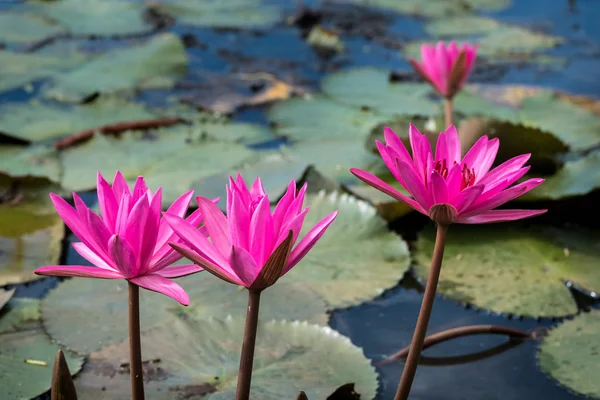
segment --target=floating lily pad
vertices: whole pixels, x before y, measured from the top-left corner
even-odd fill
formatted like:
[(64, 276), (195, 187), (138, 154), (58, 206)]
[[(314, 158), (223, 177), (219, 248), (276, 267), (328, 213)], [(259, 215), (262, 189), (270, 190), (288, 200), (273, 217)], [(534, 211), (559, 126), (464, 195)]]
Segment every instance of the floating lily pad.
[[(498, 11), (510, 6), (510, 0), (468, 0), (464, 1), (458, 0), (431, 0), (427, 1), (413, 0), (350, 0), (351, 2), (361, 4), (388, 9), (403, 14), (407, 14), (428, 17), (446, 17), (449, 15), (461, 14), (478, 10), (487, 11)], [(349, 2), (349, 0), (344, 0), (345, 2)]]
[[(461, 302), (465, 302), (490, 311), (537, 317), (566, 316), (577, 312), (577, 306), (563, 280), (568, 280), (587, 290), (600, 292), (600, 276), (597, 271), (600, 243), (599, 237), (589, 234), (551, 228), (530, 230), (513, 226), (504, 226), (500, 229), (494, 225), (470, 226), (454, 225), (449, 228), (438, 292), (443, 295)], [(435, 237), (434, 230), (428, 228), (420, 235), (417, 248), (415, 272), (422, 280), (427, 278)]]
[(549, 49), (555, 47), (563, 42), (562, 38), (531, 31), (527, 29), (515, 26), (503, 26), (500, 28), (492, 31), (487, 35), (481, 38), (478, 42), (481, 55), (485, 57), (504, 57), (508, 54), (514, 53), (529, 54)]
[(260, 0), (232, 0), (225, 3), (218, 0), (207, 0), (200, 2), (192, 2), (184, 0), (160, 0), (156, 5), (158, 9), (177, 18), (178, 22), (188, 25), (213, 27), (250, 28), (271, 25), (277, 22), (281, 19), (281, 15), (279, 7), (262, 4)]
[[(198, 273), (177, 281), (185, 288), (191, 299), (191, 305), (186, 307), (176, 305), (171, 309), (183, 316), (190, 316), (196, 319), (204, 319), (210, 317), (230, 317), (244, 319), (246, 314), (248, 298), (248, 292), (245, 288), (225, 282), (207, 273)], [(260, 313), (261, 321), (282, 320), (297, 320), (326, 325), (328, 321), (327, 308), (325, 303), (311, 288), (304, 285), (292, 282), (281, 282), (264, 291), (261, 296)]]
[[(44, 327), (48, 333), (55, 341), (72, 350), (84, 354), (97, 350), (109, 344), (118, 343), (128, 337), (127, 315), (128, 311), (128, 295), (127, 282), (123, 280), (110, 280), (75, 278), (63, 282), (43, 299), (41, 309)], [(163, 324), (170, 324), (173, 316), (165, 310), (174, 305), (174, 300), (160, 294), (142, 289), (140, 296), (141, 325), (143, 330)]]
[(410, 259), (407, 245), (399, 236), (388, 230), (386, 221), (377, 215), (377, 210), (369, 204), (348, 195), (335, 193), (329, 194), (322, 193), (309, 199), (307, 203), (311, 207), (304, 223), (305, 229), (312, 227), (322, 218), (335, 210), (340, 210), (336, 219), (321, 239), (302, 261), (289, 272), (282, 280), (301, 283), (314, 290), (323, 297), (331, 308), (345, 307), (371, 299), (397, 284), (409, 267)]
[(3, 310), (0, 314), (0, 334), (22, 330), (39, 326), (40, 318), (40, 300), (28, 298), (13, 298)]
[(458, 36), (474, 35), (488, 33), (498, 29), (501, 25), (498, 21), (490, 18), (469, 15), (467, 16), (460, 16), (448, 18), (443, 18), (432, 20), (425, 25), (426, 32), (435, 37), (438, 36), (442, 38), (447, 37), (454, 39)]
[(435, 115), (440, 112), (439, 105), (430, 98), (433, 91), (428, 84), (414, 83), (395, 83), (389, 81), (389, 72), (372, 68), (356, 68), (335, 73), (325, 78), (322, 87), (323, 91), (333, 99), (344, 104), (360, 107), (366, 107), (380, 114), (397, 115), (419, 115), (426, 116)]
[(15, 291), (15, 288), (14, 288), (10, 290), (4, 290), (0, 289), (0, 310), (1, 312), (5, 305), (9, 302), (13, 295)]
[(266, 192), (272, 202), (277, 201), (285, 192), (291, 180), (299, 181), (307, 167), (307, 163), (302, 160), (293, 160), (278, 152), (264, 151), (256, 152), (256, 156), (228, 171), (201, 178), (193, 183), (191, 187), (197, 193), (205, 197), (211, 198), (220, 197), (219, 207), (225, 209), (226, 202), (226, 188), (229, 176), (236, 176), (238, 172), (242, 174), (246, 182), (252, 182), (258, 177), (260, 177)]
[(0, 42), (12, 44), (25, 44), (33, 42), (65, 32), (65, 28), (54, 21), (31, 13), (26, 13), (19, 10), (14, 11), (10, 10), (3, 10), (0, 16)]
[(105, 176), (113, 176), (117, 169), (123, 173), (126, 179), (134, 180), (138, 175), (143, 175), (149, 187), (163, 186), (163, 201), (172, 202), (184, 192), (190, 189), (193, 183), (201, 178), (231, 170), (234, 166), (243, 164), (248, 158), (255, 156), (254, 152), (238, 144), (218, 142), (197, 137), (198, 132), (184, 128), (176, 127), (168, 129), (159, 129), (147, 132), (125, 132), (120, 139), (99, 134), (84, 144), (69, 148), (60, 154), (64, 170), (62, 182), (63, 186), (75, 190), (94, 189), (96, 171), (100, 170)]
[(562, 385), (587, 397), (600, 398), (600, 383), (597, 378), (595, 372), (600, 359), (600, 338), (597, 333), (600, 326), (600, 310), (593, 310), (588, 313), (583, 313), (570, 320), (564, 322), (551, 330), (540, 346), (538, 354), (538, 361), (541, 368)]
[(600, 187), (600, 151), (594, 151), (578, 159), (566, 161), (558, 171), (554, 175), (547, 178), (543, 185), (541, 185), (523, 196), (523, 200), (531, 200), (550, 199), (554, 200), (585, 195)]
[(52, 149), (42, 146), (32, 146), (28, 147), (20, 146), (0, 146), (0, 173), (7, 175), (14, 178), (37, 177), (43, 177), (55, 182), (59, 180), (61, 171), (56, 152)]
[(80, 53), (72, 52), (64, 52), (65, 49), (58, 47), (55, 55), (49, 47), (45, 52), (31, 54), (33, 53), (19, 53), (6, 50), (0, 50), (0, 93), (9, 90), (19, 88), (29, 83), (49, 76), (74, 66), (82, 62), (84, 58)]
[(354, 138), (345, 138), (339, 139), (320, 140), (301, 142), (292, 146), (286, 146), (281, 148), (281, 152), (293, 161), (312, 165), (321, 173), (326, 177), (334, 180), (339, 183), (350, 183), (358, 181), (348, 170), (352, 167), (370, 171), (374, 173), (387, 171), (381, 158), (366, 150), (362, 141), (357, 140)]
[[(329, 328), (301, 322), (274, 321), (260, 324), (258, 332), (252, 383), (252, 398), (264, 400), (279, 400), (283, 398), (295, 398), (299, 390), (304, 390), (310, 399), (325, 399), (338, 387), (348, 382), (354, 382), (362, 399), (374, 399), (377, 388), (377, 377), (374, 369), (359, 349), (347, 339)], [(199, 320), (189, 319), (175, 321), (171, 325), (157, 328), (143, 334), (145, 360), (161, 360), (147, 363), (146, 397), (150, 400), (163, 400), (176, 398), (217, 400), (233, 398), (237, 381), (239, 357), (244, 325), (244, 318), (228, 318), (223, 321), (212, 319)], [(128, 352), (127, 342), (114, 346), (109, 346), (90, 356), (90, 362), (75, 381), (78, 395), (84, 398), (104, 398), (108, 400), (124, 400), (130, 398), (128, 372), (119, 368), (122, 359), (126, 359)]]
[[(52, 343), (45, 333), (40, 329), (21, 332), (9, 333), (0, 335), (0, 374), (0, 397), (7, 399), (28, 399), (36, 397), (50, 389), (53, 364), (58, 346)], [(81, 368), (84, 358), (65, 353), (70, 372), (75, 375)]]
[(49, 17), (67, 27), (70, 33), (77, 35), (121, 35), (145, 33), (152, 30), (153, 26), (147, 23), (143, 18), (144, 6), (143, 2), (129, 2), (110, 0), (97, 1), (93, 0), (63, 0), (48, 2), (40, 2), (29, 7), (30, 11)]
[(169, 87), (173, 82), (173, 78), (183, 74), (187, 68), (187, 58), (183, 44), (177, 36), (169, 33), (163, 33), (155, 36), (143, 44), (133, 47), (122, 49), (117, 49), (101, 55), (76, 69), (57, 75), (52, 84), (46, 88), (46, 95), (57, 100), (64, 101), (78, 102), (95, 93), (110, 93), (131, 90), (138, 88), (148, 88)]
[(277, 134), (295, 141), (318, 139), (316, 140), (335, 138), (355, 140), (357, 138), (364, 138), (375, 125), (387, 118), (377, 114), (372, 110), (365, 110), (340, 104), (323, 96), (319, 96), (309, 99), (298, 98), (276, 104), (269, 110), (269, 121), (275, 125)]
[(60, 257), (62, 239), (64, 235), (64, 225), (60, 218), (49, 205), (49, 200), (46, 194), (43, 199), (29, 198), (21, 194), (7, 202), (0, 205), (0, 286), (26, 282), (41, 278), (32, 272), (41, 266), (56, 264)]
[(245, 123), (220, 123), (206, 122), (208, 123), (195, 124), (190, 127), (191, 135), (195, 137), (203, 137), (212, 138), (219, 141), (224, 142), (241, 143), (247, 145), (257, 144), (269, 141), (274, 139), (274, 137), (269, 129), (255, 124)]
[(142, 105), (112, 97), (100, 97), (93, 102), (79, 106), (65, 107), (54, 105), (42, 104), (38, 102), (24, 103), (8, 103), (0, 108), (0, 131), (14, 137), (29, 141), (39, 141), (76, 133), (83, 130), (93, 128), (112, 123), (150, 119), (154, 118), (153, 114), (147, 111)]

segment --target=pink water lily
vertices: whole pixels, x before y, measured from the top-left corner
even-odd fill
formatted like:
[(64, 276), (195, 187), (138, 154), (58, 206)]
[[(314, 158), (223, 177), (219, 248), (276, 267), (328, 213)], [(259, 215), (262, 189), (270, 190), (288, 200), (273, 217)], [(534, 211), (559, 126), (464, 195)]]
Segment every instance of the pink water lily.
[(491, 170), (499, 147), (499, 140), (496, 138), (489, 140), (487, 136), (481, 137), (461, 159), (461, 148), (457, 132), (453, 125), (439, 135), (434, 155), (427, 137), (410, 124), (409, 134), (412, 151), (412, 158), (398, 136), (389, 128), (384, 128), (385, 145), (377, 140), (376, 144), (385, 164), (400, 184), (412, 197), (406, 196), (373, 174), (359, 169), (350, 169), (353, 174), (368, 184), (397, 199), (406, 203), (418, 212), (430, 216), (434, 205), (450, 205), (453, 223), (474, 224), (516, 220), (542, 214), (548, 210), (523, 210), (495, 209), (503, 204), (520, 196), (541, 184), (545, 179), (533, 178), (512, 186), (516, 182), (527, 173), (530, 167), (524, 166), (531, 154), (526, 154), (515, 157)]
[[(147, 187), (142, 176), (138, 177), (132, 192), (121, 173), (117, 170), (112, 187), (98, 172), (97, 181), (97, 194), (101, 216), (91, 211), (77, 194), (73, 193), (75, 208), (71, 207), (68, 203), (56, 194), (49, 194), (58, 213), (65, 223), (82, 242), (73, 243), (74, 250), (94, 266), (70, 265), (45, 266), (34, 271), (38, 275), (61, 276), (72, 276), (107, 279), (125, 279), (138, 286), (167, 295), (184, 305), (189, 305), (189, 297), (181, 287), (170, 279), (191, 274), (203, 270), (197, 264), (171, 265), (183, 257), (169, 246), (169, 242), (178, 241), (178, 237), (161, 217), (162, 191), (160, 187), (154, 194)], [(193, 191), (188, 191), (180, 197), (169, 207), (168, 212), (180, 218), (184, 217), (193, 195)], [(198, 227), (202, 221), (202, 213), (198, 210), (185, 219), (190, 226)]]
[[(191, 224), (179, 216), (166, 212), (164, 218), (185, 244), (172, 243), (173, 247), (187, 258), (197, 263), (213, 274), (231, 283), (250, 288), (263, 289), (273, 283), (298, 263), (320, 239), (337, 215), (337, 211), (328, 215), (312, 228), (292, 250), (293, 245), (297, 240), (309, 207), (302, 209), (307, 186), (305, 184), (297, 193), (295, 181), (290, 183), (286, 192), (271, 213), (270, 202), (258, 177), (250, 190), (239, 173), (236, 180), (230, 177), (230, 184), (227, 188), (227, 217), (212, 202), (202, 197), (197, 197), (198, 205), (205, 219), (205, 225), (210, 241)], [(266, 266), (273, 267), (275, 262), (276, 275), (265, 278), (265, 273), (270, 274)]]
[(444, 98), (451, 98), (459, 91), (466, 81), (474, 65), (477, 53), (477, 46), (465, 43), (459, 48), (454, 40), (447, 47), (441, 40), (436, 46), (427, 44), (421, 45), (421, 53), (422, 61), (421, 63), (411, 58), (409, 61), (415, 70), (439, 92)]

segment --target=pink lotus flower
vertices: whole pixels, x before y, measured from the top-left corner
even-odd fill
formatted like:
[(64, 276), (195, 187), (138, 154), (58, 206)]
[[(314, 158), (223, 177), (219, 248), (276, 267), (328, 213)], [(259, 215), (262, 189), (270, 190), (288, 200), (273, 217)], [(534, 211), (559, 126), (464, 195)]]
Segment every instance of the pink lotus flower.
[[(168, 242), (177, 240), (177, 236), (161, 217), (161, 209), (162, 191), (160, 187), (154, 194), (146, 186), (143, 177), (138, 177), (132, 192), (121, 173), (117, 171), (112, 188), (98, 172), (97, 190), (98, 200), (102, 217), (91, 211), (76, 193), (74, 193), (75, 210), (62, 198), (52, 193), (49, 195), (58, 213), (65, 223), (82, 242), (73, 243), (74, 249), (94, 266), (69, 266), (65, 265), (47, 266), (38, 269), (34, 272), (39, 275), (60, 276), (72, 276), (107, 279), (124, 279), (141, 287), (167, 295), (184, 305), (189, 305), (189, 296), (178, 284), (169, 279), (191, 274), (203, 270), (195, 264), (171, 265), (182, 257), (169, 246)], [(194, 191), (189, 191), (176, 200), (167, 211), (173, 215), (183, 217), (186, 213)], [(202, 216), (199, 210), (187, 217), (187, 223), (196, 228), (201, 222)]]
[(287, 191), (271, 214), (269, 200), (258, 177), (249, 191), (242, 177), (239, 173), (235, 182), (230, 176), (230, 184), (227, 190), (227, 217), (210, 201), (202, 197), (196, 197), (205, 220), (205, 225), (210, 241), (195, 229), (194, 225), (176, 215), (165, 213), (164, 218), (186, 245), (172, 243), (173, 247), (184, 256), (200, 265), (213, 274), (231, 283), (254, 289), (263, 289), (271, 285), (299, 262), (319, 240), (337, 215), (337, 211), (330, 214), (310, 230), (293, 250), (291, 250), (299, 235), (309, 207), (302, 209), (306, 188), (305, 184), (297, 194), (294, 180), (289, 185)]
[(548, 210), (494, 210), (499, 206), (522, 195), (541, 184), (545, 180), (536, 178), (509, 187), (526, 174), (530, 167), (522, 167), (528, 160), (531, 154), (525, 154), (512, 158), (490, 171), (499, 147), (499, 141), (496, 137), (490, 141), (487, 136), (481, 137), (461, 160), (461, 147), (456, 129), (452, 124), (445, 132), (440, 133), (434, 155), (431, 150), (428, 138), (410, 124), (409, 133), (413, 156), (412, 159), (399, 137), (389, 128), (384, 128), (385, 145), (378, 141), (376, 143), (383, 160), (396, 179), (410, 194), (412, 198), (401, 193), (371, 173), (357, 169), (349, 170), (361, 180), (396, 199), (406, 203), (418, 212), (432, 217), (433, 206), (442, 204), (450, 206), (451, 213), (450, 222), (469, 224), (486, 223), (515, 220), (542, 214)]
[(422, 64), (411, 58), (408, 60), (423, 79), (427, 81), (445, 98), (452, 98), (462, 87), (466, 81), (474, 65), (478, 46), (470, 45), (466, 43), (459, 49), (456, 42), (452, 41), (447, 48), (441, 40), (436, 46), (425, 44), (421, 45), (421, 50)]

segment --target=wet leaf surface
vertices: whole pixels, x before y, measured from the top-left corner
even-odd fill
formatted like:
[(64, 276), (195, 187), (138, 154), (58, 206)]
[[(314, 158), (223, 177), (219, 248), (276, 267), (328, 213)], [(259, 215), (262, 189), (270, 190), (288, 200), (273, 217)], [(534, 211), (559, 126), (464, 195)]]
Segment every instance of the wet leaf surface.
[[(356, 383), (356, 390), (366, 399), (373, 399), (378, 386), (375, 371), (360, 349), (352, 345), (350, 341), (331, 329), (301, 322), (274, 321), (262, 323), (259, 328), (254, 362), (253, 387), (253, 396), (265, 400), (295, 397), (299, 390), (304, 390), (309, 398), (325, 398), (341, 385), (349, 380)], [(144, 359), (148, 361), (146, 368), (146, 396), (150, 399), (228, 399), (234, 396), (243, 328), (243, 319), (232, 318), (224, 320), (208, 319), (191, 319), (174, 321), (169, 327), (159, 327), (143, 334)], [(91, 360), (75, 381), (78, 394), (84, 397), (94, 398), (100, 395), (109, 400), (124, 400), (130, 398), (128, 372), (119, 366), (128, 353), (127, 343), (107, 347), (91, 355)]]
[[(492, 225), (472, 226), (452, 225), (449, 231), (438, 291), (443, 296), (487, 310), (496, 312), (537, 317), (551, 317), (571, 315), (577, 312), (577, 306), (564, 280), (568, 280), (589, 291), (600, 291), (600, 282), (596, 267), (600, 243), (595, 234), (555, 228), (535, 229), (520, 228), (517, 224), (510, 227), (505, 225), (501, 230)], [(427, 228), (418, 238), (415, 271), (420, 278), (425, 280), (428, 274), (435, 234), (433, 229)]]
[(7, 10), (0, 13), (0, 42), (8, 43), (15, 45), (26, 44), (40, 40), (55, 35), (66, 33), (65, 27), (59, 24), (51, 19), (28, 12)]
[(588, 313), (583, 313), (570, 320), (565, 321), (551, 330), (539, 347), (538, 360), (541, 369), (555, 379), (562, 385), (568, 388), (591, 398), (600, 398), (600, 386), (593, 372), (600, 359), (599, 351), (600, 345), (597, 332), (600, 321), (600, 310), (593, 310)]
[(347, 307), (372, 298), (388, 288), (395, 286), (407, 270), (410, 263), (408, 248), (405, 242), (394, 233), (387, 230), (386, 222), (378, 216), (375, 208), (367, 203), (345, 194), (334, 193), (330, 194), (322, 193), (311, 198), (307, 203), (311, 208), (304, 221), (304, 231), (315, 225), (319, 220), (335, 210), (339, 210), (338, 216), (327, 232), (303, 260), (282, 279), (288, 282), (298, 282), (311, 288), (324, 298), (331, 308)]

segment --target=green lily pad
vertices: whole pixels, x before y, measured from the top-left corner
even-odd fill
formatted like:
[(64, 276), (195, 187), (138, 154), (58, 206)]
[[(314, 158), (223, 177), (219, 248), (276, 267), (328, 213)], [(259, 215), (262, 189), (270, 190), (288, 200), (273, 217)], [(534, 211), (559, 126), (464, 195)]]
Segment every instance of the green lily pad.
[[(368, 359), (346, 338), (329, 328), (298, 322), (273, 321), (260, 324), (255, 353), (251, 395), (253, 399), (272, 400), (295, 398), (299, 390), (304, 390), (310, 399), (324, 399), (345, 383), (354, 382), (362, 399), (374, 399), (377, 388), (377, 374)], [(233, 398), (237, 381), (239, 357), (244, 326), (244, 318), (229, 318), (222, 321), (215, 319), (183, 319), (174, 322), (170, 325), (154, 329), (143, 334), (145, 360), (161, 360), (147, 364), (146, 397), (150, 400), (163, 400), (176, 398), (220, 400)], [(124, 400), (130, 398), (128, 372), (119, 367), (121, 360), (126, 358), (128, 353), (127, 342), (111, 346), (91, 355), (89, 363), (75, 381), (78, 394), (83, 398), (104, 398), (108, 400)]]
[[(551, 90), (523, 87), (506, 86), (506, 88), (498, 87), (492, 91), (485, 87), (472, 86), (467, 88), (467, 94), (460, 93), (455, 100), (455, 106), (458, 111), (469, 116), (478, 115), (506, 120), (550, 132), (566, 144), (573, 150), (585, 150), (597, 146), (600, 142), (600, 117), (589, 109), (569, 101), (568, 97), (560, 97)], [(495, 97), (497, 101), (492, 100), (491, 96)], [(491, 95), (485, 93), (491, 91)]]
[(277, 134), (288, 138), (294, 141), (330, 139), (331, 138), (347, 139), (364, 138), (375, 125), (387, 118), (377, 114), (372, 110), (363, 110), (337, 103), (323, 96), (318, 96), (309, 99), (297, 98), (275, 104), (269, 111), (269, 121), (275, 125)]
[(0, 311), (2, 311), (5, 305), (9, 302), (13, 295), (15, 291), (15, 288), (14, 288), (10, 290), (4, 290), (0, 289)]
[(142, 105), (112, 97), (101, 97), (90, 103), (69, 107), (63, 107), (36, 102), (24, 103), (8, 103), (0, 108), (0, 130), (10, 136), (22, 139), (30, 142), (39, 141), (76, 133), (82, 130), (99, 127), (103, 125), (119, 122), (142, 120), (155, 118)]
[(536, 200), (549, 199), (554, 200), (585, 195), (600, 187), (600, 151), (594, 151), (578, 159), (566, 161), (556, 174), (547, 178), (543, 184), (523, 196), (522, 200)]
[(425, 31), (430, 35), (434, 37), (439, 37), (443, 38), (448, 37), (454, 39), (458, 36), (462, 36), (482, 34), (488, 33), (496, 30), (500, 28), (501, 24), (496, 20), (489, 18), (471, 15), (467, 15), (465, 16), (459, 16), (448, 18), (435, 19), (429, 22), (425, 26)]
[[(348, 189), (352, 194), (361, 199), (367, 201), (376, 208), (380, 216), (387, 221), (393, 221), (413, 211), (414, 210), (404, 202), (396, 200), (388, 195), (373, 187), (365, 184), (359, 184), (348, 187)], [(407, 194), (405, 190), (396, 183), (396, 188), (401, 192)]]
[(190, 135), (196, 137), (202, 137), (211, 138), (223, 142), (239, 143), (247, 145), (257, 144), (269, 141), (274, 139), (272, 132), (267, 128), (255, 124), (245, 123), (237, 123), (225, 122), (221, 123), (215, 122), (206, 122), (204, 123), (197, 123), (189, 127)]
[(28, 298), (13, 298), (3, 310), (0, 314), (0, 334), (18, 331), (39, 326), (40, 318), (40, 300)]
[(0, 174), (4, 174), (14, 178), (37, 177), (47, 178), (52, 181), (56, 182), (60, 179), (61, 169), (56, 153), (53, 149), (42, 146), (32, 146), (28, 147), (18, 146), (0, 146)]
[(10, 10), (3, 10), (0, 16), (0, 42), (11, 44), (25, 44), (37, 41), (42, 39), (60, 34), (65, 32), (65, 28), (54, 21), (31, 13), (22, 12), (21, 10), (14, 11)]
[(46, 96), (62, 101), (78, 102), (95, 93), (111, 93), (142, 88), (168, 88), (173, 82), (173, 78), (184, 74), (187, 68), (187, 57), (183, 44), (178, 37), (170, 33), (163, 33), (155, 36), (145, 43), (138, 46), (121, 49), (117, 49), (101, 55), (76, 69), (57, 75), (52, 83), (44, 89)]
[[(50, 389), (54, 358), (59, 347), (51, 342), (45, 333), (40, 329), (21, 332), (7, 333), (0, 335), (0, 341), (2, 345), (0, 349), (0, 397), (7, 399), (30, 399), (42, 394)], [(81, 368), (84, 358), (65, 353), (65, 357), (71, 373), (76, 374)]]
[[(191, 306), (185, 307), (174, 304), (173, 310), (179, 315), (191, 317), (195, 319), (205, 319), (211, 317), (230, 317), (244, 319), (246, 314), (248, 298), (248, 292), (245, 288), (225, 282), (207, 273), (198, 273), (177, 281), (185, 288), (191, 299)], [(309, 287), (293, 282), (280, 282), (264, 291), (261, 296), (260, 315), (262, 321), (279, 320), (297, 320), (324, 325), (328, 323), (327, 307), (324, 301)]]
[(399, 13), (433, 18), (466, 13), (478, 10), (485, 11), (499, 11), (506, 8), (511, 4), (510, 0), (431, 0), (427, 1), (413, 0), (354, 0), (353, 3), (363, 4), (372, 7), (377, 7), (395, 11)]
[(8, 202), (0, 203), (0, 286), (11, 284), (22, 283), (41, 278), (32, 272), (43, 265), (53, 265), (59, 261), (61, 249), (61, 242), (64, 235), (64, 226), (62, 221), (52, 208), (47, 194), (42, 198), (30, 198), (18, 192), (17, 197)]
[(587, 397), (594, 398), (600, 398), (600, 383), (596, 377), (595, 371), (600, 359), (600, 339), (597, 333), (600, 326), (600, 310), (593, 310), (588, 313), (583, 313), (570, 320), (564, 322), (551, 330), (540, 345), (537, 357), (541, 369), (564, 386)]
[(94, 0), (60, 0), (62, 1), (42, 2), (29, 6), (30, 11), (49, 17), (67, 27), (70, 33), (77, 35), (118, 35), (139, 34), (149, 32), (154, 28), (143, 19), (144, 3), (140, 2), (128, 2), (112, 0), (107, 0), (99, 2)]
[[(591, 234), (550, 228), (542, 229), (528, 229), (507, 225), (500, 229), (494, 225), (469, 226), (453, 225), (449, 228), (438, 292), (443, 295), (461, 302), (465, 302), (490, 311), (537, 317), (564, 316), (577, 313), (577, 306), (563, 280), (568, 280), (585, 289), (592, 291), (600, 291), (600, 276), (597, 272), (598, 257), (600, 246), (599, 238)], [(417, 247), (415, 272), (422, 280), (427, 278), (434, 242), (434, 229), (427, 229), (420, 235)]]
[(515, 26), (501, 26), (500, 28), (492, 31), (478, 41), (479, 47), (481, 52), (481, 56), (488, 57), (504, 57), (508, 54), (514, 53), (529, 54), (549, 49), (555, 47), (565, 41), (561, 38), (532, 31), (527, 29)]
[(350, 183), (358, 181), (350, 172), (349, 168), (358, 168), (375, 173), (380, 172), (385, 172), (386, 169), (381, 158), (366, 150), (363, 143), (353, 138), (345, 138), (339, 139), (320, 140), (301, 142), (292, 146), (285, 146), (281, 148), (281, 152), (285, 156), (298, 163), (302, 162), (313, 166), (326, 177), (334, 180), (339, 183)]
[(304, 223), (305, 231), (313, 226), (321, 219), (335, 210), (339, 210), (339, 215), (320, 240), (301, 262), (283, 277), (281, 281), (298, 282), (314, 290), (333, 308), (350, 306), (372, 298), (397, 284), (409, 267), (410, 259), (407, 245), (399, 236), (388, 230), (386, 221), (377, 215), (377, 210), (368, 203), (345, 194), (334, 193), (328, 194), (323, 193), (309, 198), (307, 204), (311, 207)]
[(159, 129), (147, 132), (126, 132), (120, 138), (98, 135), (84, 144), (66, 149), (60, 154), (64, 171), (62, 182), (63, 186), (75, 190), (94, 189), (96, 170), (100, 171), (106, 176), (112, 177), (117, 169), (123, 173), (126, 179), (134, 180), (138, 175), (143, 175), (149, 187), (163, 186), (163, 202), (172, 202), (184, 192), (190, 189), (193, 183), (201, 178), (231, 170), (234, 166), (242, 164), (256, 153), (241, 145), (221, 142), (195, 137), (198, 133), (180, 126), (167, 129)]
[(207, 0), (199, 2), (192, 2), (184, 0), (161, 0), (155, 5), (158, 9), (177, 18), (178, 22), (188, 25), (212, 27), (247, 28), (271, 25), (277, 22), (281, 19), (281, 15), (279, 7), (262, 4), (260, 0), (232, 0), (225, 3), (218, 0)]
[(0, 92), (4, 92), (11, 89), (17, 89), (31, 82), (48, 77), (58, 72), (63, 71), (84, 61), (85, 57), (79, 53), (60, 46), (49, 47), (44, 49), (46, 51), (35, 53), (21, 53), (4, 50), (0, 50)]
[(257, 157), (253, 158), (242, 164), (237, 166), (229, 171), (201, 178), (193, 183), (191, 187), (197, 193), (205, 197), (210, 198), (220, 197), (219, 206), (224, 210), (226, 205), (226, 188), (229, 176), (236, 176), (238, 172), (242, 174), (246, 182), (252, 182), (258, 177), (260, 177), (266, 192), (272, 202), (277, 201), (285, 192), (291, 180), (299, 181), (308, 167), (305, 161), (299, 160), (292, 160), (278, 152), (264, 151), (256, 152)]
[[(87, 354), (109, 344), (118, 343), (128, 337), (127, 315), (128, 311), (128, 295), (127, 282), (123, 280), (110, 280), (76, 278), (62, 282), (42, 300), (41, 310), (44, 327), (52, 339), (69, 349), (82, 354)], [(163, 324), (170, 324), (173, 318), (171, 313), (166, 312), (167, 307), (175, 306), (175, 301), (161, 294), (145, 290), (140, 292), (140, 309), (142, 331)]]
[(355, 68), (357, 69), (344, 70), (330, 75), (324, 79), (322, 86), (324, 93), (340, 103), (360, 107), (366, 107), (378, 113), (390, 115), (419, 115), (426, 116), (437, 115), (440, 111), (439, 104), (430, 99), (430, 94), (434, 92), (428, 84), (414, 83), (394, 83), (389, 81), (389, 72), (372, 68)]

